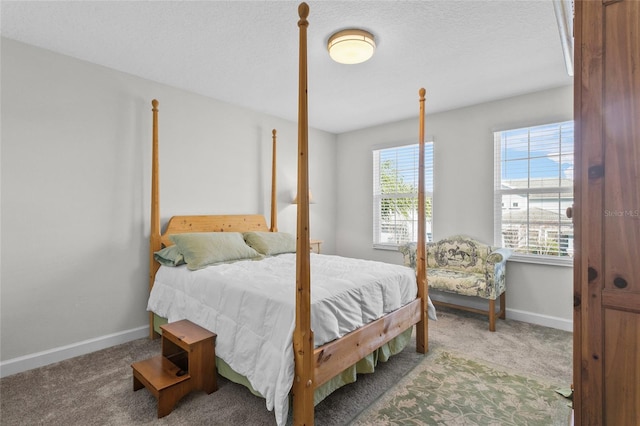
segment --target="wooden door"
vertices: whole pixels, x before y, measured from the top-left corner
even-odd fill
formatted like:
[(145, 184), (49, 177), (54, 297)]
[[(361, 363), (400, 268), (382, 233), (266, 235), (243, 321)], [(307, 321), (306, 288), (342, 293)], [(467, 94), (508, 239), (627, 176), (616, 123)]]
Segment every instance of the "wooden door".
[(575, 121), (576, 127), (575, 208), (574, 219), (576, 250), (574, 274), (574, 412), (576, 425), (640, 425), (640, 32), (640, 0), (583, 0), (575, 3)]

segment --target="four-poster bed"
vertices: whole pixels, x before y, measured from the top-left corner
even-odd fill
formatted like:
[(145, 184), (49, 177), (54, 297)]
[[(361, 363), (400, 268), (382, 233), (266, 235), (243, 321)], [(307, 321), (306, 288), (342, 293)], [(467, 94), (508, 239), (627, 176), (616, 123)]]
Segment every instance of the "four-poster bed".
[[(171, 320), (187, 318), (218, 334), (215, 354), (227, 354), (228, 367), (257, 381), (256, 375), (265, 375), (267, 384), (259, 384), (257, 391), (267, 399), (267, 407), (275, 405), (277, 423), (285, 423), (288, 394), (292, 394), (294, 423), (311, 425), (314, 417), (314, 392), (331, 384), (332, 380), (380, 348), (411, 334), (412, 325), (416, 325), (416, 350), (422, 354), (428, 351), (428, 311), (435, 312), (428, 298), (425, 261), (424, 174), (424, 89), (420, 90), (420, 135), (417, 274), (402, 266), (369, 261), (310, 254), (309, 217), (307, 87), (307, 48), (308, 6), (303, 2), (299, 7), (300, 59), (298, 134), (298, 196), (297, 233), (294, 246), (257, 261), (237, 258), (209, 267), (160, 267), (157, 253), (175, 244), (182, 251), (181, 238), (195, 235), (207, 237), (214, 233), (235, 234), (257, 237), (282, 237), (277, 228), (276, 187), (276, 130), (272, 132), (273, 139), (271, 225), (268, 229), (263, 215), (175, 216), (170, 219), (163, 235), (160, 228), (158, 144), (158, 101), (153, 100), (153, 146), (150, 257), (150, 337), (155, 338), (159, 319), (155, 312)], [(282, 330), (284, 334), (260, 338), (260, 331), (251, 330), (253, 339), (241, 340), (240, 336), (254, 324)], [(183, 293), (183, 288), (199, 288), (217, 301), (205, 307), (199, 295)], [(281, 294), (282, 283), (270, 284), (272, 273), (275, 281), (293, 281), (295, 268), (295, 302), (292, 284)], [(248, 301), (259, 298), (268, 299), (269, 306), (262, 308), (248, 307)], [(262, 359), (269, 350), (279, 357), (277, 371), (268, 370), (274, 359)], [(239, 309), (247, 324), (238, 322), (225, 309)], [(252, 361), (236, 360), (236, 353), (254, 354)], [(336, 269), (353, 281), (338, 280), (330, 274)], [(331, 316), (337, 313), (339, 317), (354, 317), (347, 326)], [(255, 293), (246, 293), (239, 287), (254, 287)], [(232, 324), (234, 332), (224, 332), (226, 324)], [(314, 268), (313, 295), (310, 270)], [(222, 281), (221, 275), (234, 277), (229, 281)], [(281, 273), (280, 264), (289, 269)], [(329, 297), (319, 295), (335, 291)], [(250, 362), (261, 364), (253, 369)], [(258, 312), (267, 312), (263, 319)]]

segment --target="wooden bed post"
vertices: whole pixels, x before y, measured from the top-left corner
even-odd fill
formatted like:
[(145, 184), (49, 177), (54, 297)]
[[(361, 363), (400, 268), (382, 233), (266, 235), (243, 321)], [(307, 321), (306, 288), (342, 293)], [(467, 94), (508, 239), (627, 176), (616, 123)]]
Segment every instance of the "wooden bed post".
[(425, 196), (425, 168), (424, 149), (425, 143), (424, 139), (425, 91), (422, 87), (419, 91), (420, 100), (419, 135), (419, 175), (418, 198), (418, 226), (417, 249), (417, 274), (418, 296), (421, 300), (422, 306), (422, 320), (416, 324), (416, 349), (418, 353), (428, 353), (428, 289), (426, 271), (426, 258), (425, 254), (426, 250)]
[(313, 357), (314, 353), (314, 340), (311, 328), (310, 279), (309, 202), (308, 167), (308, 121), (307, 98), (307, 34), (309, 7), (306, 3), (300, 3), (298, 10), (300, 19), (298, 25), (300, 29), (299, 60), (299, 92), (298, 131), (298, 180), (297, 191), (298, 197), (297, 224), (296, 267), (296, 313), (295, 328), (293, 338), (295, 366), (294, 382), (292, 387), (293, 397), (293, 421), (295, 425), (314, 425), (314, 374), (315, 362)]
[[(154, 259), (154, 253), (161, 249), (160, 217), (159, 210), (159, 169), (158, 146), (158, 107), (159, 103), (155, 98), (152, 102), (153, 120), (152, 143), (152, 178), (151, 201), (150, 234), (150, 240), (149, 255), (150, 259), (149, 270), (149, 291), (151, 291), (159, 265)], [(149, 337), (153, 340), (156, 336), (153, 323), (154, 316), (153, 312), (149, 312)]]
[(277, 212), (276, 179), (276, 129), (272, 129), (272, 174), (271, 197), (271, 221), (270, 232), (277, 232)]

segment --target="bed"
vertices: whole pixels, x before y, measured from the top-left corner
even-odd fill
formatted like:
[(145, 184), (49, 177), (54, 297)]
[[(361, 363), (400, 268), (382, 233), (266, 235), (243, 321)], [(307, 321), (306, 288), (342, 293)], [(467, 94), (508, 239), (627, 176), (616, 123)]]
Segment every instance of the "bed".
[(149, 296), (150, 337), (155, 339), (159, 322), (188, 319), (218, 334), (216, 344), (219, 372), (238, 382), (247, 381), (251, 389), (265, 398), (269, 409), (274, 408), (277, 424), (286, 424), (290, 394), (294, 424), (313, 424), (314, 404), (318, 393), (327, 393), (340, 384), (333, 382), (347, 371), (357, 371), (359, 363), (367, 363), (383, 349), (392, 353), (402, 348), (415, 324), (417, 352), (428, 352), (428, 316), (435, 318), (435, 310), (428, 297), (425, 262), (424, 178), (424, 89), (420, 89), (419, 156), (418, 231), (417, 272), (403, 266), (310, 253), (308, 181), (307, 63), (306, 43), (309, 7), (303, 2), (299, 7), (300, 55), (298, 142), (298, 195), (297, 236), (289, 236), (277, 230), (276, 185), (276, 130), (273, 134), (271, 223), (268, 227), (264, 215), (173, 216), (162, 234), (160, 224), (158, 145), (158, 100), (153, 100), (153, 138)]

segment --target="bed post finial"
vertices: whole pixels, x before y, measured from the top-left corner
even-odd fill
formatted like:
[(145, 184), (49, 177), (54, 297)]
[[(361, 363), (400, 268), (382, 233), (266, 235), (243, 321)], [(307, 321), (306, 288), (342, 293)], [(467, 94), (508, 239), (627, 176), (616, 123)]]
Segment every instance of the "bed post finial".
[(159, 104), (158, 100), (154, 99), (152, 101), (152, 106), (154, 111), (157, 110)]
[(308, 25), (307, 18), (309, 14), (309, 7), (307, 3), (303, 2), (299, 5), (298, 9), (299, 17), (301, 18), (299, 22), (298, 23), (299, 26), (304, 25)]

